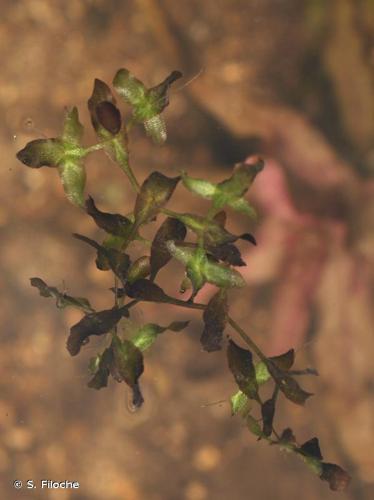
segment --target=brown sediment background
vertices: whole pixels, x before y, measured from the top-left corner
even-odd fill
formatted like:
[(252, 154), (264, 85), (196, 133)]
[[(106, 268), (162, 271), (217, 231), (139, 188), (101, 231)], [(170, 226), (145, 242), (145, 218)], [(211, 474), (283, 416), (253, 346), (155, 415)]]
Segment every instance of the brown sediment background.
[[(146, 357), (146, 368), (141, 380), (146, 402), (141, 412), (132, 415), (126, 408), (126, 388), (114, 382), (100, 392), (87, 388), (87, 360), (106, 344), (100, 338), (92, 340), (75, 360), (70, 357), (65, 346), (68, 329), (81, 315), (72, 310), (58, 311), (51, 300), (41, 298), (28, 282), (35, 275), (73, 295), (86, 296), (97, 309), (111, 307), (111, 277), (95, 268), (94, 253), (70, 236), (74, 231), (99, 239), (103, 237), (90, 218), (67, 202), (54, 169), (30, 170), (15, 159), (16, 152), (32, 139), (58, 136), (65, 107), (77, 105), (85, 130), (85, 144), (95, 142), (86, 106), (95, 77), (110, 83), (118, 68), (126, 67), (151, 87), (176, 68), (184, 72), (184, 81), (175, 83), (166, 115), (169, 139), (161, 149), (151, 144), (140, 128), (135, 128), (130, 143), (132, 165), (140, 181), (156, 168), (171, 176), (182, 170), (217, 181), (229, 176), (234, 163), (260, 153), (267, 163), (248, 196), (260, 214), (257, 225), (231, 213), (228, 228), (235, 233), (252, 231), (259, 245), (239, 244), (248, 267), (241, 268), (249, 287), (231, 294), (231, 313), (269, 356), (297, 348), (297, 367), (314, 366), (321, 376), (302, 380), (305, 388), (315, 394), (302, 409), (284, 400), (278, 413), (277, 429), (291, 426), (301, 443), (318, 435), (325, 460), (341, 464), (353, 477), (350, 488), (339, 498), (368, 500), (374, 497), (373, 308), (374, 133), (373, 48), (374, 8), (370, 1), (257, 0), (185, 1), (157, 0), (107, 1), (1, 0), (0, 144), (2, 155), (0, 174), (0, 291), (1, 295), (0, 490), (3, 499), (100, 500), (266, 500), (331, 499), (335, 495), (296, 458), (255, 440), (239, 419), (231, 417), (228, 403), (210, 404), (229, 398), (235, 387), (224, 353), (203, 353), (198, 341), (203, 327), (198, 313), (151, 305), (134, 309), (135, 322), (193, 319), (188, 329), (180, 333), (166, 332)], [(101, 152), (87, 159), (88, 190), (101, 209), (126, 214), (132, 210), (134, 197), (121, 171)], [(13, 489), (13, 480), (33, 480), (38, 487), (41, 479), (80, 481), (79, 490)], [(178, 187), (171, 206), (181, 211), (205, 209), (207, 205)], [(176, 292), (181, 269), (174, 264), (160, 273), (160, 282), (169, 293)], [(198, 296), (205, 301), (212, 291), (211, 287)]]

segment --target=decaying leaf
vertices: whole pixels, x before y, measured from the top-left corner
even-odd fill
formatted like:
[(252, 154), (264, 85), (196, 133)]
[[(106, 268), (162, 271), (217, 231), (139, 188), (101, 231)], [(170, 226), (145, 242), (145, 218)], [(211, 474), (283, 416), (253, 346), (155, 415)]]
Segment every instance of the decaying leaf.
[(338, 465), (330, 463), (326, 463), (322, 462), (322, 472), (320, 476), (320, 479), (328, 482), (331, 490), (336, 491), (344, 491), (348, 486), (350, 482), (351, 478), (349, 474), (343, 469)]
[(170, 178), (156, 171), (151, 173), (149, 177), (144, 181), (136, 200), (134, 212), (136, 227), (151, 220), (168, 201), (172, 195), (181, 177)]
[[(90, 114), (92, 124), (99, 138), (103, 140), (110, 138), (117, 133), (121, 127), (121, 116), (119, 111), (116, 107), (116, 102), (108, 85), (100, 79), (95, 79), (94, 86), (92, 94), (87, 103)], [(117, 130), (117, 132), (112, 132), (113, 128)]]
[(294, 434), (291, 428), (287, 428), (283, 430), (279, 440), (279, 445), (280, 443), (281, 447), (289, 448), (290, 446), (293, 447), (296, 445), (296, 439)]
[(157, 112), (160, 113), (168, 106), (169, 102), (168, 92), (170, 87), (174, 82), (182, 77), (182, 73), (178, 70), (174, 70), (159, 84), (149, 89), (149, 95), (150, 97), (157, 107)]
[(227, 350), (227, 355), (229, 368), (234, 377), (239, 389), (251, 399), (258, 400), (258, 387), (255, 370), (252, 359), (252, 353), (248, 350), (241, 348), (230, 338)]
[(168, 263), (172, 257), (167, 247), (166, 243), (170, 240), (183, 241), (186, 235), (186, 229), (184, 224), (178, 219), (167, 217), (156, 233), (152, 243), (150, 260), (151, 270), (151, 279), (153, 280), (160, 269)]
[(222, 348), (221, 346), (223, 335), (227, 320), (228, 307), (227, 298), (227, 293), (225, 289), (222, 289), (215, 294), (210, 300), (205, 309), (203, 315), (204, 325), (204, 329), (200, 339), (203, 349), (208, 352), (219, 350)]
[(102, 388), (107, 386), (108, 380), (113, 362), (113, 354), (112, 347), (109, 347), (100, 355), (97, 368), (93, 377), (88, 383), (88, 387), (93, 388), (98, 390)]
[(132, 224), (130, 220), (124, 216), (119, 214), (114, 214), (103, 212), (98, 210), (92, 197), (90, 195), (85, 204), (87, 213), (93, 218), (98, 227), (106, 231), (107, 233), (122, 237), (126, 237), (131, 230)]
[(94, 335), (99, 336), (107, 333), (116, 325), (125, 312), (120, 308), (115, 307), (111, 309), (93, 313), (90, 313), (86, 315), (76, 324), (70, 329), (70, 334), (67, 341), (67, 348), (70, 354), (73, 356), (77, 355), (80, 351), (82, 345), (88, 343), (90, 336)]
[(269, 358), (266, 363), (269, 372), (275, 381), (279, 388), (288, 399), (296, 404), (303, 405), (308, 398), (314, 394), (310, 393), (303, 390), (297, 382), (289, 375), (284, 371), (280, 370)]
[(46, 297), (54, 297), (56, 300), (56, 306), (62, 309), (69, 306), (75, 307), (85, 312), (89, 313), (94, 311), (89, 302), (88, 299), (81, 297), (73, 297), (65, 293), (60, 292), (56, 287), (52, 287), (47, 285), (41, 278), (34, 277), (30, 279), (31, 285), (39, 290), (41, 296)]
[[(280, 355), (268, 358), (275, 366), (274, 371), (278, 369), (282, 371), (288, 371), (292, 366), (294, 362), (294, 350), (290, 348), (290, 350)], [(256, 373), (256, 377), (259, 384), (263, 384), (268, 381), (272, 377), (266, 365), (262, 360), (255, 365)]]
[(272, 397), (266, 401), (261, 405), (261, 412), (263, 421), (263, 425), (262, 432), (264, 436), (268, 437), (272, 434), (273, 430), (273, 422), (275, 411), (275, 398)]
[(137, 260), (133, 262), (128, 271), (127, 276), (127, 282), (131, 284), (137, 280), (146, 278), (150, 273), (151, 269), (150, 262), (150, 257), (146, 256), (141, 256)]
[(115, 161), (128, 175), (128, 162), (127, 139), (126, 127), (122, 126), (122, 121), (120, 112), (116, 106), (116, 102), (108, 85), (99, 79), (95, 79), (93, 91), (91, 96), (87, 103), (90, 114), (92, 124), (99, 139), (103, 145), (105, 151), (112, 160)]
[(17, 159), (27, 166), (34, 168), (39, 168), (43, 166), (56, 167), (60, 162), (64, 154), (64, 148), (61, 140), (57, 138), (53, 138), (49, 139), (38, 139), (31, 141), (21, 150), (17, 154)]
[(216, 246), (208, 246), (207, 249), (209, 253), (216, 259), (218, 260), (234, 266), (246, 266), (246, 263), (242, 259), (240, 252), (236, 246), (230, 243), (226, 243)]
[(97, 258), (96, 262), (98, 269), (103, 270), (111, 269), (114, 273), (121, 281), (123, 284), (126, 280), (127, 274), (130, 264), (130, 257), (125, 253), (115, 249), (116, 248), (107, 248), (93, 240), (83, 235), (77, 233), (73, 233), (74, 237), (88, 244), (97, 250)]
[(300, 451), (306, 455), (310, 456), (319, 460), (323, 460), (323, 457), (320, 450), (318, 438), (314, 437), (306, 442), (299, 447)]
[(284, 371), (288, 371), (293, 366), (295, 358), (295, 354), (294, 349), (289, 349), (289, 350), (282, 354), (275, 356), (269, 358), (273, 364), (275, 364), (278, 369)]
[(98, 103), (95, 109), (98, 122), (103, 127), (114, 136), (120, 131), (122, 123), (121, 114), (118, 108), (112, 102), (108, 101), (103, 101)]
[(144, 301), (159, 302), (163, 302), (168, 303), (174, 299), (165, 294), (163, 290), (160, 287), (149, 280), (145, 279), (140, 279), (132, 283), (128, 283), (126, 286), (126, 292), (128, 296), (135, 299)]

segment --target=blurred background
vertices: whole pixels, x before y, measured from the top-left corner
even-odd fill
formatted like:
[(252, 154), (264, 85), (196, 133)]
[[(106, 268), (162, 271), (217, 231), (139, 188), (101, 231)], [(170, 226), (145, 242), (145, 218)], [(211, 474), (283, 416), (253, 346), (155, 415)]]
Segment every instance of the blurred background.
[[(297, 459), (254, 439), (239, 419), (231, 418), (228, 403), (211, 404), (229, 398), (235, 387), (223, 352), (207, 354), (200, 350), (201, 318), (184, 310), (150, 306), (137, 308), (133, 317), (139, 322), (193, 318), (189, 328), (181, 334), (165, 333), (147, 356), (142, 385), (146, 402), (139, 414), (127, 411), (125, 387), (112, 383), (102, 391), (87, 389), (87, 362), (104, 344), (102, 339), (93, 339), (74, 360), (64, 348), (68, 330), (81, 316), (74, 311), (56, 311), (53, 300), (41, 298), (28, 282), (33, 275), (74, 295), (87, 296), (98, 309), (111, 306), (111, 277), (95, 268), (93, 252), (71, 237), (72, 231), (102, 239), (90, 218), (67, 202), (54, 169), (30, 170), (16, 160), (15, 155), (29, 140), (59, 135), (65, 106), (77, 105), (86, 130), (86, 145), (95, 142), (86, 108), (95, 76), (110, 83), (117, 69), (126, 67), (151, 87), (176, 68), (183, 72), (184, 80), (174, 85), (166, 112), (169, 140), (163, 148), (154, 147), (139, 128), (131, 136), (132, 165), (141, 181), (155, 168), (173, 176), (180, 168), (215, 181), (229, 176), (234, 163), (259, 152), (266, 160), (266, 169), (259, 175), (248, 197), (261, 214), (257, 225), (232, 213), (228, 228), (234, 231), (253, 231), (259, 246), (251, 248), (244, 242), (241, 248), (248, 267), (241, 268), (249, 287), (231, 294), (232, 314), (269, 356), (296, 347), (297, 367), (314, 366), (321, 376), (302, 380), (304, 388), (315, 393), (303, 409), (283, 400), (276, 427), (291, 426), (300, 442), (318, 435), (325, 461), (340, 463), (353, 477), (350, 488), (339, 498), (363, 500), (374, 498), (373, 309), (374, 212), (373, 191), (374, 146), (373, 51), (374, 3), (370, 0), (180, 0), (1, 0), (0, 146), (3, 157), (0, 172), (1, 303), (0, 484), (2, 499), (101, 500), (158, 500), (331, 499), (337, 497)], [(101, 152), (87, 160), (88, 190), (102, 210), (125, 213), (131, 211), (134, 199), (124, 176)], [(79, 490), (14, 490), (12, 480), (79, 480)], [(172, 205), (176, 210), (205, 209), (207, 205), (178, 187)], [(161, 274), (161, 282), (169, 292), (176, 291), (180, 269), (173, 265)], [(207, 301), (211, 289), (198, 296)]]

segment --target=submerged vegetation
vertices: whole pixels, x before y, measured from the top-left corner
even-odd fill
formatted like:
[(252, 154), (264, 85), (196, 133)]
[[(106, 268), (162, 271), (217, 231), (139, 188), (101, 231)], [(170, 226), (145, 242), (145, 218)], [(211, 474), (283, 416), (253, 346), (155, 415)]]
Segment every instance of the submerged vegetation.
[[(75, 307), (83, 313), (82, 319), (71, 327), (66, 347), (71, 356), (77, 356), (93, 336), (106, 336), (108, 346), (90, 360), (88, 370), (92, 374), (87, 386), (98, 390), (107, 387), (109, 378), (125, 383), (132, 392), (132, 404), (135, 410), (144, 403), (140, 382), (144, 367), (144, 354), (164, 331), (181, 332), (190, 321), (173, 321), (165, 325), (150, 323), (135, 326), (131, 319), (131, 310), (143, 302), (163, 303), (183, 308), (201, 310), (203, 323), (200, 341), (203, 350), (210, 353), (226, 348), (229, 369), (237, 385), (237, 390), (230, 400), (232, 414), (243, 418), (250, 432), (259, 439), (298, 455), (323, 480), (327, 481), (332, 490), (344, 490), (351, 478), (339, 465), (324, 462), (316, 436), (301, 445), (289, 427), (278, 433), (273, 426), (278, 399), (282, 396), (298, 405), (303, 405), (312, 394), (304, 390), (295, 379), (299, 376), (318, 375), (315, 369), (294, 369), (295, 353), (293, 349), (272, 357), (266, 356), (260, 348), (229, 314), (228, 294), (230, 289), (244, 287), (246, 283), (237, 268), (246, 265), (235, 242), (240, 239), (256, 246), (256, 240), (252, 233), (233, 235), (226, 228), (227, 210), (239, 212), (254, 220), (257, 214), (246, 198), (247, 191), (264, 166), (264, 160), (257, 158), (236, 165), (230, 177), (216, 184), (207, 180), (191, 177), (184, 171), (172, 178), (154, 170), (141, 184), (129, 162), (128, 135), (135, 125), (143, 125), (147, 135), (157, 145), (164, 143), (168, 137), (162, 112), (169, 103), (168, 93), (170, 85), (183, 75), (176, 70), (158, 85), (148, 88), (126, 69), (119, 69), (113, 80), (114, 89), (131, 109), (131, 114), (124, 118), (108, 85), (97, 78), (88, 105), (92, 124), (98, 138), (98, 143), (88, 147), (82, 145), (83, 129), (76, 106), (67, 111), (61, 135), (55, 138), (32, 140), (16, 155), (20, 161), (31, 168), (52, 167), (57, 170), (68, 200), (89, 215), (106, 236), (101, 243), (79, 234), (72, 235), (96, 251), (96, 268), (113, 273), (114, 287), (109, 291), (113, 296), (113, 308), (97, 311), (86, 298), (70, 296), (36, 277), (31, 278), (31, 285), (37, 288), (41, 296), (54, 298), (58, 308)], [(103, 212), (97, 207), (93, 198), (85, 195), (86, 174), (84, 161), (87, 156), (102, 148), (127, 176), (134, 192), (135, 201), (132, 213), (126, 215)], [(174, 258), (185, 266), (185, 276), (179, 291), (191, 290), (189, 300), (169, 296), (156, 282), (158, 274)], [(178, 213), (166, 207), (178, 183), (194, 195), (210, 200), (210, 206), (206, 214)], [(218, 288), (207, 304), (196, 302), (195, 297), (207, 282)], [(162, 221), (151, 242), (141, 235), (143, 227), (157, 219)], [(132, 260), (127, 252), (133, 241), (144, 242), (145, 253)], [(241, 338), (243, 345), (223, 336), (229, 326)], [(263, 399), (262, 388), (272, 384), (271, 398)]]

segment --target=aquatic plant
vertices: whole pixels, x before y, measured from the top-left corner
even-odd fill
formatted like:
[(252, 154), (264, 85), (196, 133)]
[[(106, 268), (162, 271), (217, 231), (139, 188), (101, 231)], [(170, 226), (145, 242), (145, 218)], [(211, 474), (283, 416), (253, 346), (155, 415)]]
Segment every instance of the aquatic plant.
[[(82, 146), (83, 129), (76, 106), (66, 112), (61, 134), (56, 138), (32, 140), (17, 154), (17, 158), (30, 168), (50, 167), (56, 169), (68, 200), (86, 213), (107, 235), (101, 243), (79, 234), (72, 235), (96, 251), (96, 268), (113, 273), (114, 287), (109, 291), (113, 296), (113, 308), (97, 311), (86, 298), (71, 296), (46, 283), (39, 277), (31, 278), (31, 285), (37, 288), (41, 296), (54, 298), (58, 308), (75, 307), (83, 313), (82, 319), (71, 327), (66, 347), (71, 356), (77, 356), (93, 336), (105, 336), (108, 346), (91, 359), (88, 367), (91, 374), (88, 386), (97, 390), (107, 387), (109, 378), (125, 383), (131, 389), (133, 408), (140, 408), (144, 402), (140, 384), (145, 354), (161, 335), (167, 343), (168, 337), (162, 335), (166, 331), (181, 332), (190, 321), (173, 321), (165, 325), (150, 323), (135, 326), (130, 317), (133, 308), (145, 302), (163, 303), (182, 308), (201, 310), (203, 323), (200, 341), (203, 350), (209, 353), (226, 348), (228, 365), (238, 389), (230, 398), (231, 413), (244, 419), (249, 431), (259, 439), (298, 455), (323, 480), (328, 482), (332, 490), (344, 490), (351, 478), (339, 465), (324, 462), (317, 437), (300, 444), (289, 427), (278, 433), (274, 427), (274, 417), (280, 395), (297, 405), (303, 405), (312, 394), (303, 389), (296, 379), (301, 376), (318, 374), (314, 369), (294, 369), (295, 353), (293, 349), (269, 358), (229, 314), (228, 294), (231, 288), (244, 288), (245, 282), (237, 268), (246, 265), (235, 242), (240, 239), (256, 246), (256, 240), (252, 233), (232, 234), (226, 228), (227, 211), (244, 213), (252, 222), (256, 217), (256, 212), (246, 198), (247, 192), (265, 164), (260, 157), (236, 165), (228, 178), (216, 183), (192, 177), (182, 170), (177, 177), (169, 177), (158, 171), (151, 172), (141, 184), (129, 162), (128, 135), (135, 125), (142, 125), (146, 133), (156, 145), (163, 144), (167, 137), (163, 111), (169, 103), (168, 93), (171, 84), (182, 76), (179, 71), (174, 71), (158, 85), (148, 88), (126, 69), (119, 69), (113, 80), (114, 89), (132, 111), (125, 119), (109, 86), (97, 78), (87, 107), (99, 142), (89, 147)], [(100, 210), (92, 197), (85, 195), (86, 172), (84, 163), (87, 155), (103, 149), (128, 178), (135, 196), (132, 214), (107, 213)], [(156, 282), (158, 273), (173, 259), (178, 260), (185, 267), (185, 277), (181, 285), (181, 291), (192, 290), (189, 299), (185, 300), (168, 295)], [(194, 195), (211, 201), (206, 214), (178, 213), (166, 207), (178, 184)], [(196, 295), (208, 282), (218, 289), (206, 304), (195, 301)], [(132, 260), (127, 252), (134, 241), (145, 243), (145, 253)], [(141, 235), (144, 226), (162, 220), (151, 242)], [(242, 346), (224, 333), (229, 327), (241, 338)], [(262, 395), (262, 387), (272, 385), (271, 396), (265, 400)]]

